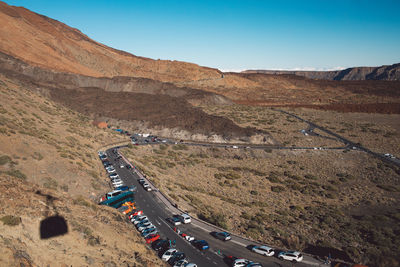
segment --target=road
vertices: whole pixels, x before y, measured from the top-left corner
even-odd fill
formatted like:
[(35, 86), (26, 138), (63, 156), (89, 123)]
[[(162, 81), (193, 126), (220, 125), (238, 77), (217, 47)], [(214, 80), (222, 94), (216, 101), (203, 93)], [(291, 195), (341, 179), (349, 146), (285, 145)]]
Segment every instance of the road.
[[(206, 252), (201, 252), (195, 248), (188, 242), (182, 238), (173, 230), (173, 226), (167, 223), (165, 219), (181, 212), (163, 197), (162, 193), (156, 190), (149, 192), (145, 191), (137, 180), (143, 177), (141, 174), (133, 169), (119, 168), (120, 162), (127, 159), (116, 159), (117, 155), (112, 152), (113, 148), (107, 150), (108, 159), (114, 166), (117, 172), (126, 185), (130, 186), (134, 185), (138, 187), (135, 199), (136, 204), (139, 209), (143, 210), (144, 214), (149, 217), (150, 221), (156, 226), (161, 234), (162, 238), (168, 238), (172, 240), (176, 240), (176, 248), (180, 251), (184, 252), (189, 260), (195, 263), (199, 266), (229, 266), (224, 260), (224, 256), (232, 255), (236, 257), (245, 258), (256, 262), (260, 262), (264, 267), (289, 266), (293, 266), (291, 262), (281, 261), (275, 257), (265, 257), (254, 253), (245, 247), (251, 245), (255, 245), (255, 243), (243, 238), (232, 235), (232, 240), (225, 242), (216, 239), (211, 236), (209, 232), (221, 230), (216, 227), (196, 219), (192, 217), (192, 223), (183, 225), (177, 226), (179, 230), (200, 240), (206, 240), (210, 246), (210, 250)], [(304, 261), (295, 265), (297, 266), (322, 266), (320, 262), (307, 255), (304, 255)], [(221, 255), (216, 252), (219, 251)]]
[(295, 118), (299, 120), (308, 124), (310, 129), (318, 129), (334, 137), (338, 140), (345, 144), (349, 149), (356, 149), (367, 153), (387, 163), (391, 163), (400, 166), (400, 160), (396, 158), (392, 159), (393, 158), (388, 158), (383, 155), (380, 153), (374, 152), (362, 146), (361, 144), (352, 142), (352, 141), (321, 126), (317, 125), (314, 123), (304, 119), (296, 115), (280, 109), (273, 108), (273, 110), (277, 111)]

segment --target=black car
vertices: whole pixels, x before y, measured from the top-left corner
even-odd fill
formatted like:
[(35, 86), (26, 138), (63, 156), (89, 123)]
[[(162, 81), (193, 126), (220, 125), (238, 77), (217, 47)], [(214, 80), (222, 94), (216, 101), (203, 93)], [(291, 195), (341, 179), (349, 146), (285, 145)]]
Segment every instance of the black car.
[(194, 240), (192, 244), (197, 248), (202, 251), (209, 249), (209, 245), (207, 241), (203, 240)]
[(169, 249), (170, 247), (170, 242), (167, 240), (163, 239), (159, 239), (155, 241), (151, 244), (151, 245), (154, 250), (157, 251), (165, 251)]
[(226, 241), (231, 240), (231, 235), (227, 232), (211, 232), (210, 234), (214, 237), (221, 240)]
[(170, 265), (174, 265), (175, 263), (176, 262), (180, 260), (185, 258), (185, 254), (182, 252), (176, 252), (168, 261), (168, 262)]

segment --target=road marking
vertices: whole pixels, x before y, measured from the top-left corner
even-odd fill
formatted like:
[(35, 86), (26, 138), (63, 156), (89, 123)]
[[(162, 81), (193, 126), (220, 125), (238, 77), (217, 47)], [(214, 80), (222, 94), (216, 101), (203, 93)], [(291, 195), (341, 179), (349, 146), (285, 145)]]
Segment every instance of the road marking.
[(242, 246), (246, 247), (246, 244), (242, 243), (238, 241), (234, 240), (231, 239), (231, 242), (238, 244)]
[(316, 262), (305, 260), (303, 259), (302, 263), (303, 263), (315, 266), (320, 266), (320, 262)]
[(161, 223), (157, 220), (155, 220), (157, 224), (161, 225)]

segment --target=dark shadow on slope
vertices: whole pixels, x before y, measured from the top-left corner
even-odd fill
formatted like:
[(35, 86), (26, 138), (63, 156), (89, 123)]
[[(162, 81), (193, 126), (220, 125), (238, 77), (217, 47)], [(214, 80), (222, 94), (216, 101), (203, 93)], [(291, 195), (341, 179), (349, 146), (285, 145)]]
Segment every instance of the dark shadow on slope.
[[(46, 207), (45, 214), (46, 218), (41, 221), (39, 230), (40, 232), (40, 238), (42, 239), (46, 239), (54, 237), (63, 235), (68, 233), (68, 227), (67, 223), (63, 217), (57, 214), (56, 208), (53, 202), (57, 199), (52, 196), (47, 194), (44, 194), (40, 191), (36, 191), (36, 195), (37, 194), (41, 196), (46, 197)], [(50, 212), (50, 208), (54, 210), (56, 213), (56, 215), (50, 216), (48, 216), (49, 212)]]

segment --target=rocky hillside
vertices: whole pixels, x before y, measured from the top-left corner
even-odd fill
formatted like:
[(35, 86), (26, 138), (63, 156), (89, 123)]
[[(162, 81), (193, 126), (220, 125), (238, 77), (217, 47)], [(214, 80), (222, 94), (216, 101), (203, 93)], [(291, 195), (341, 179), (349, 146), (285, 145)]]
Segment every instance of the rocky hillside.
[[(102, 130), (93, 127), (90, 119), (28, 89), (17, 80), (11, 80), (0, 73), (0, 207), (0, 266), (53, 266), (54, 262), (65, 263), (75, 266), (162, 266), (162, 262), (147, 249), (143, 240), (127, 221), (115, 210), (97, 205), (96, 201), (100, 195), (110, 190), (107, 177), (96, 152), (103, 145), (124, 140), (122, 136), (114, 133), (110, 130)], [(65, 235), (48, 239), (40, 239), (39, 228), (41, 220), (57, 214), (66, 220), (69, 232)]]
[(98, 77), (128, 76), (149, 78), (166, 82), (177, 81), (197, 80), (207, 78), (216, 78), (222, 76), (219, 70), (202, 67), (194, 64), (174, 61), (156, 60), (140, 57), (108, 47), (92, 40), (78, 30), (70, 27), (60, 22), (20, 7), (10, 6), (3, 2), (0, 3), (0, 51), (18, 58), (35, 65), (64, 72), (69, 72)]
[[(332, 104), (385, 105), (399, 105), (398, 90), (400, 82), (396, 80), (398, 76), (398, 65), (388, 66), (377, 69), (352, 69), (331, 75), (330, 80), (316, 80), (294, 75), (271, 75), (260, 73), (222, 73), (217, 70), (183, 62), (155, 60), (135, 56), (131, 54), (111, 48), (92, 40), (78, 30), (57, 21), (30, 11), (21, 7), (14, 7), (0, 2), (0, 48), (2, 59), (9, 57), (19, 59), (23, 64), (14, 64), (12, 70), (32, 80), (40, 87), (52, 82), (64, 88), (94, 87), (109, 91), (120, 91), (179, 97), (192, 104), (200, 104), (204, 103), (219, 104), (233, 101), (237, 103), (255, 105), (282, 105), (286, 106), (303, 105), (323, 107), (329, 109)], [(352, 79), (362, 76), (367, 77), (368, 81), (344, 81), (344, 79)], [(382, 108), (372, 109), (368, 108), (369, 112), (379, 112)], [(383, 79), (387, 76), (390, 81), (372, 80), (370, 79)], [(386, 111), (393, 114), (397, 108)], [(3, 72), (9, 72), (8, 68), (3, 68)], [(336, 77), (342, 81), (333, 81)], [(367, 111), (361, 107), (360, 111)]]
[(291, 74), (295, 75), (302, 76), (312, 79), (339, 80), (377, 80), (400, 81), (400, 63), (397, 64), (380, 66), (378, 67), (358, 67), (348, 68), (343, 70), (333, 71), (286, 71), (264, 70), (247, 70), (242, 73), (252, 73), (275, 74)]

